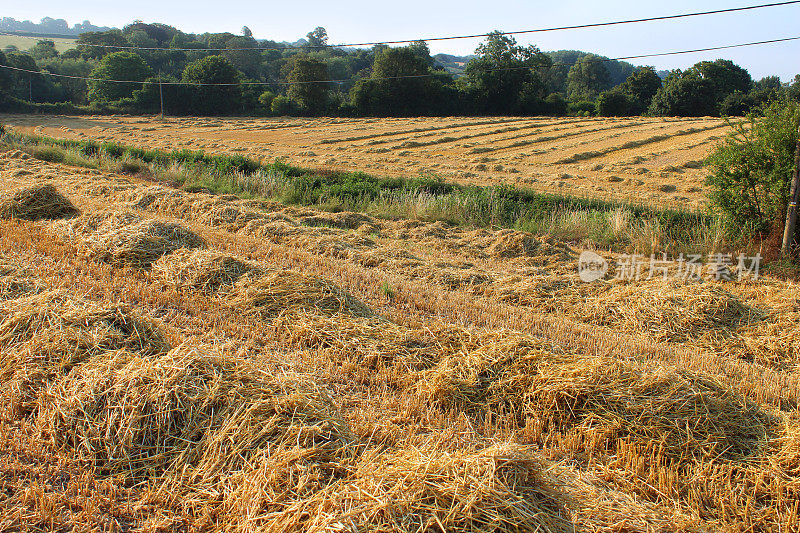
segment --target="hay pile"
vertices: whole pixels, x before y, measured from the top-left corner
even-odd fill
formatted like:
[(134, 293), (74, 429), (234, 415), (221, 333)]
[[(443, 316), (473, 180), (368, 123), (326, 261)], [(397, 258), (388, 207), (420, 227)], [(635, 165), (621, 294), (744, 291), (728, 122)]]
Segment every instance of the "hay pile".
[(506, 229), (494, 233), (486, 238), (479, 239), (474, 243), (484, 248), (490, 257), (497, 258), (509, 258), (522, 257), (533, 258), (544, 264), (565, 262), (574, 258), (574, 254), (566, 245), (541, 237), (535, 237), (528, 233)]
[(348, 428), (337, 416), (325, 394), (309, 382), (257, 368), (245, 359), (218, 347), (184, 344), (164, 355), (151, 357), (122, 350), (88, 360), (42, 394), (37, 425), (53, 439), (57, 446), (73, 450), (79, 457), (138, 480), (161, 476), (198, 491), (211, 488), (256, 461), (258, 456), (294, 450), (297, 463), (308, 464), (314, 461), (334, 461), (342, 457), (351, 440)]
[(190, 203), (186, 193), (179, 190), (166, 188), (161, 186), (154, 186), (143, 189), (135, 189), (128, 197), (130, 207), (145, 210), (145, 209), (169, 211), (175, 215), (182, 214)]
[(353, 467), (350, 475), (280, 513), (258, 515), (265, 502), (276, 501), (267, 465), (256, 471), (265, 477), (256, 476), (231, 498), (237, 515), (255, 517), (248, 525), (250, 530), (279, 531), (376, 531), (390, 533), (405, 533), (429, 531), (470, 532), (476, 533), (524, 531), (557, 533), (573, 531), (566, 511), (557, 504), (557, 496), (541, 473), (541, 468), (529, 451), (521, 447), (499, 446), (473, 453), (463, 452), (448, 454), (436, 449), (434, 444), (420, 448), (409, 446), (401, 451), (367, 451)]
[(654, 279), (643, 283), (622, 284), (588, 298), (575, 310), (579, 317), (586, 322), (649, 335), (659, 340), (678, 342), (697, 340), (704, 336), (728, 336), (739, 327), (759, 319), (761, 314), (718, 285), (710, 283), (682, 283), (678, 281)]
[(124, 305), (102, 305), (73, 297), (61, 291), (48, 291), (0, 303), (0, 361), (0, 375), (11, 410), (17, 416), (27, 415), (33, 411), (40, 390), (59, 377), (70, 371), (73, 367), (105, 352), (122, 349), (131, 350), (146, 356), (165, 352), (170, 348), (161, 330), (154, 322), (138, 316)]
[(205, 292), (214, 292), (226, 286), (231, 286), (244, 276), (257, 277), (263, 274), (262, 269), (252, 263), (230, 256), (209, 250), (199, 249), (180, 249), (161, 258), (152, 265), (152, 273), (159, 279), (176, 287), (181, 290), (197, 290)]
[(559, 269), (538, 268), (521, 274), (510, 274), (499, 277), (491, 284), (484, 288), (484, 294), (500, 301), (514, 305), (534, 307), (538, 311), (569, 313), (573, 309), (583, 303), (586, 298), (603, 292), (607, 285), (599, 282), (589, 284), (581, 282), (575, 271), (567, 272)]
[(243, 209), (235, 205), (220, 201), (219, 203), (207, 206), (194, 205), (194, 217), (201, 223), (214, 226), (226, 225), (230, 231), (237, 231), (253, 220), (260, 220), (266, 217), (262, 214), (251, 210)]
[(86, 213), (79, 217), (72, 220), (56, 222), (53, 226), (54, 230), (71, 239), (76, 240), (86, 240), (98, 234), (106, 234), (124, 227), (142, 222), (143, 218), (138, 214), (131, 211), (123, 210), (109, 210), (97, 212)]
[(358, 442), (324, 391), (300, 375), (287, 374), (273, 368), (264, 369), (228, 349), (186, 343), (166, 354), (147, 356), (122, 349), (84, 360), (40, 393), (36, 427), (58, 447), (131, 483), (146, 482), (163, 497), (193, 516), (207, 515), (210, 528), (234, 531), (312, 531), (333, 530), (410, 532), (442, 527), (449, 531), (568, 531), (562, 509), (529, 453), (519, 448), (489, 449), (479, 453), (444, 454), (435, 444), (396, 452)]
[(29, 220), (51, 220), (72, 217), (79, 214), (79, 210), (64, 196), (49, 184), (36, 185), (15, 190), (11, 194), (0, 198), (0, 219), (6, 219), (13, 218)]
[(677, 370), (637, 364), (606, 357), (589, 357), (555, 352), (542, 347), (525, 350), (523, 345), (513, 348), (501, 343), (464, 356), (445, 358), (432, 368), (418, 373), (410, 378), (420, 391), (440, 403), (510, 414), (524, 427), (533, 440), (540, 443), (554, 433), (571, 434), (580, 440), (579, 447), (613, 452), (615, 446), (628, 442), (658, 449), (660, 454), (682, 461), (705, 456), (745, 457), (756, 454), (774, 428), (776, 420), (756, 405), (708, 377)]
[(370, 317), (375, 315), (366, 305), (327, 280), (289, 270), (280, 270), (267, 273), (255, 279), (245, 278), (236, 283), (231, 299), (226, 304), (248, 315), (254, 315), (269, 319), (287, 312), (304, 311), (320, 312), (324, 314), (345, 314), (362, 317)]
[(148, 268), (161, 257), (182, 248), (196, 248), (204, 246), (204, 241), (192, 231), (176, 223), (166, 222), (155, 220), (147, 220), (136, 224), (122, 227), (105, 235), (101, 235), (91, 246), (98, 259), (116, 266), (130, 266), (138, 268)]
[(119, 267), (128, 266), (139, 268), (148, 268), (161, 257), (182, 248), (196, 248), (205, 246), (203, 239), (187, 228), (175, 223), (143, 218), (134, 212), (124, 211), (110, 211), (85, 215), (67, 223), (58, 224), (55, 229), (67, 237), (76, 240), (89, 256)]
[(797, 326), (800, 321), (800, 302), (796, 283), (779, 282), (768, 278), (762, 278), (757, 283), (736, 285), (732, 289), (738, 297), (757, 306), (758, 312), (757, 319), (743, 323), (730, 338), (712, 339), (706, 346), (715, 353), (728, 357), (736, 358), (781, 370), (792, 370), (800, 366), (800, 330)]

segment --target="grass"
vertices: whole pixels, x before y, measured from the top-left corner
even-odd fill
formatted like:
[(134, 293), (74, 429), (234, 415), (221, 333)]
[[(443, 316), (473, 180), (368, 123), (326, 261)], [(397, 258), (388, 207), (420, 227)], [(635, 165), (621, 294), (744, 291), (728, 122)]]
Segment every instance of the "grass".
[[(151, 178), (191, 192), (203, 191), (218, 194), (233, 194), (243, 198), (266, 198), (290, 205), (310, 206), (333, 212), (360, 211), (382, 218), (408, 218), (474, 227), (499, 227), (556, 235), (564, 239), (609, 249), (647, 252), (662, 245), (669, 251), (708, 252), (706, 235), (714, 234), (716, 247), (741, 249), (750, 245), (745, 236), (737, 235), (709, 213), (677, 209), (660, 209), (649, 206), (564, 195), (542, 193), (508, 185), (484, 186), (454, 184), (433, 176), (401, 178), (382, 178), (362, 172), (319, 170), (301, 168), (282, 161), (262, 162), (239, 155), (213, 155), (201, 151), (144, 149), (112, 142), (76, 141), (7, 132), (5, 142), (25, 150), (38, 159), (131, 174), (144, 174)], [(615, 228), (612, 218), (621, 211), (630, 219), (625, 232)]]

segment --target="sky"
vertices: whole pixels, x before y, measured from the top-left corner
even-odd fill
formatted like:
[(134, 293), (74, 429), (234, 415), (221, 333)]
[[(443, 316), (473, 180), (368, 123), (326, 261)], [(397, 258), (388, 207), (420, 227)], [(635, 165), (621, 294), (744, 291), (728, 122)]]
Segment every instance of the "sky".
[[(34, 2), (9, 2), (2, 10), (2, 16), (37, 22), (45, 16), (65, 19), (72, 25), (88, 19), (95, 25), (121, 27), (135, 20), (166, 23), (188, 33), (223, 32), (240, 33), (243, 26), (248, 26), (256, 38), (295, 42), (317, 26), (326, 27), (330, 44), (415, 39), (430, 37), (486, 33), (493, 30), (511, 31), (667, 15), (761, 4), (770, 0), (719, 0), (655, 2), (612, 0), (485, 1), (461, 0), (405, 0), (401, 2), (306, 0), (301, 2), (238, 0), (207, 2), (196, 0), (139, 0), (132, 2), (38, 0)], [(682, 50), (800, 36), (800, 4), (734, 13), (703, 16), (672, 21), (661, 21), (593, 29), (573, 30), (517, 36), (519, 44), (534, 44), (544, 51), (574, 49), (615, 57)], [(747, 69), (755, 79), (778, 74), (785, 82), (800, 72), (800, 41), (785, 43), (632, 61), (636, 64), (652, 65), (659, 69), (686, 68), (701, 60), (729, 59)], [(480, 40), (466, 39), (430, 43), (431, 53), (472, 54)]]

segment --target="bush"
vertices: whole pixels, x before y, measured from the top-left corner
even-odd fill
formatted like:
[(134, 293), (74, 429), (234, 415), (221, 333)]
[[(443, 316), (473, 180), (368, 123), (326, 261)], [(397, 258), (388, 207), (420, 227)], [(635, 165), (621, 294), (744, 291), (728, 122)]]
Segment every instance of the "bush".
[(734, 125), (734, 130), (709, 158), (707, 163), (712, 172), (707, 181), (712, 190), (710, 197), (714, 206), (738, 227), (763, 232), (773, 229), (780, 229), (785, 216), (794, 164), (794, 156), (800, 123), (800, 105), (787, 101), (772, 103), (761, 115), (749, 114), (747, 122)]
[(725, 97), (720, 106), (720, 114), (723, 116), (734, 116), (738, 117), (745, 116), (755, 105), (754, 99), (749, 95), (737, 90)]
[(572, 101), (568, 103), (568, 114), (572, 116), (593, 116), (596, 110), (596, 106), (594, 102), (590, 101)]
[(295, 102), (286, 96), (277, 96), (272, 100), (270, 108), (273, 115), (281, 116), (288, 115), (294, 115), (298, 113), (299, 109)]
[(547, 115), (554, 116), (566, 116), (568, 112), (568, 103), (562, 95), (558, 93), (552, 93), (545, 98), (545, 103), (547, 110)]
[(258, 98), (258, 102), (262, 105), (268, 109), (271, 109), (271, 105), (276, 96), (272, 91), (267, 90), (260, 94)]
[(614, 117), (631, 116), (635, 114), (634, 103), (631, 98), (620, 90), (614, 89), (600, 94), (596, 104), (596, 111), (597, 115), (607, 117)]

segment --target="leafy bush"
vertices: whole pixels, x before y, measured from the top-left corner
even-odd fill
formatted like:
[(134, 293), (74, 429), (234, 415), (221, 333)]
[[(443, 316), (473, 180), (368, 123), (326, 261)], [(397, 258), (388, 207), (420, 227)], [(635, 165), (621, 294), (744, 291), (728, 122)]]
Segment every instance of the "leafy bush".
[(572, 116), (594, 116), (596, 109), (595, 103), (591, 101), (572, 101), (568, 103), (568, 114)]
[(633, 109), (634, 105), (630, 97), (620, 90), (616, 89), (601, 93), (597, 100), (596, 107), (597, 116), (614, 117), (630, 116), (635, 114)]
[(271, 114), (279, 116), (285, 116), (295, 114), (299, 111), (298, 105), (288, 97), (284, 96), (277, 96), (272, 101), (270, 106)]
[(710, 197), (714, 205), (735, 225), (744, 229), (765, 232), (783, 222), (788, 200), (800, 119), (800, 105), (787, 101), (773, 103), (764, 109), (762, 114), (750, 114), (746, 122), (733, 125), (734, 130), (709, 158), (707, 163), (712, 173), (706, 181), (712, 190)]

